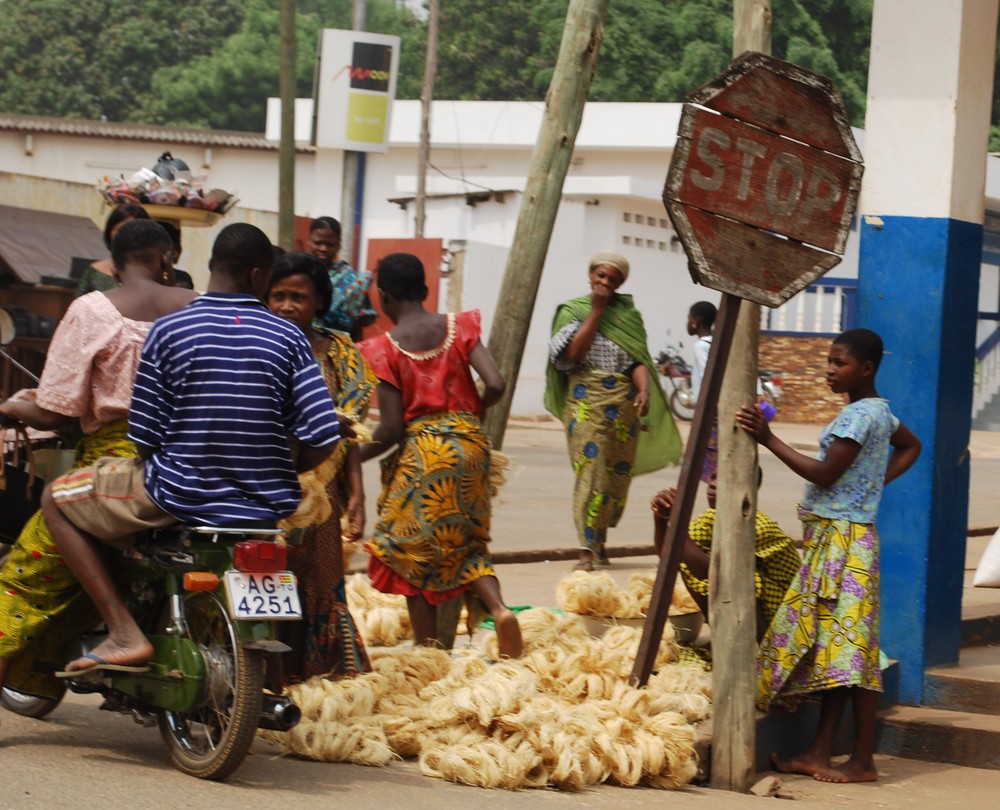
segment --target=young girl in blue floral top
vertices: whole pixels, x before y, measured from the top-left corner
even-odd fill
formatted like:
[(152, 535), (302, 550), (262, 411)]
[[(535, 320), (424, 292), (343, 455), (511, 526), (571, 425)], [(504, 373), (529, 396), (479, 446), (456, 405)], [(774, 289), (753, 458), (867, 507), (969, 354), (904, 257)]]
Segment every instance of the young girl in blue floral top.
[[(879, 543), (875, 522), (884, 485), (908, 470), (920, 455), (921, 443), (891, 412), (888, 401), (878, 396), (874, 379), (884, 350), (879, 335), (867, 329), (852, 329), (836, 337), (829, 352), (826, 375), (831, 391), (848, 395), (849, 402), (821, 435), (819, 459), (798, 452), (773, 435), (760, 409), (744, 406), (735, 418), (740, 426), (808, 483), (800, 506), (805, 552), (803, 563), (759, 646), (757, 704), (766, 709), (771, 703), (822, 691), (822, 709), (815, 739), (803, 753), (786, 759), (772, 754), (772, 763), (778, 772), (807, 774), (826, 782), (858, 782), (878, 779), (874, 759), (876, 714), (883, 681), (879, 661)], [(831, 762), (832, 744), (839, 720), (849, 700), (853, 703), (855, 742), (850, 759), (834, 768)]]

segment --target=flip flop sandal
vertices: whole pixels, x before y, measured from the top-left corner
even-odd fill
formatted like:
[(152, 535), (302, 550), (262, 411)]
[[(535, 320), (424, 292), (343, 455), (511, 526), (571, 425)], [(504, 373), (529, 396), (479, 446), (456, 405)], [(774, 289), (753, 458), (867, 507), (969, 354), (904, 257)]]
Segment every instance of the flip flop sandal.
[(578, 571), (593, 572), (595, 568), (595, 563), (592, 559), (587, 561), (578, 561), (573, 567), (573, 571)]
[(59, 671), (54, 673), (55, 677), (64, 679), (71, 678), (80, 678), (87, 677), (92, 673), (96, 674), (108, 671), (127, 673), (142, 673), (150, 671), (149, 665), (136, 666), (113, 664), (93, 653), (86, 653), (79, 657), (89, 659), (95, 662), (94, 666), (75, 670)]

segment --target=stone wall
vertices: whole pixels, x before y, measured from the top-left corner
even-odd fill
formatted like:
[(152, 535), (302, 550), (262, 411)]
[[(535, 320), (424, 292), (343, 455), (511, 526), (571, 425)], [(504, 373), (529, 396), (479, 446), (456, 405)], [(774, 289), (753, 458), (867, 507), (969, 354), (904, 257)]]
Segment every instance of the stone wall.
[(782, 396), (777, 420), (792, 423), (824, 425), (833, 419), (845, 403), (844, 395), (832, 393), (827, 386), (825, 376), (826, 362), (832, 338), (828, 336), (760, 335), (759, 368), (777, 371), (782, 379)]

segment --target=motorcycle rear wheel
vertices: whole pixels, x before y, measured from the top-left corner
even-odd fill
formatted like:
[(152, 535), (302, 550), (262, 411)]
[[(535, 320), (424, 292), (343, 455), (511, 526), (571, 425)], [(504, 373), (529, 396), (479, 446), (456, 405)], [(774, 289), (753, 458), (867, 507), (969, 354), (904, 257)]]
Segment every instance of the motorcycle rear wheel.
[(671, 410), (676, 417), (685, 421), (692, 421), (694, 414), (694, 405), (690, 391), (675, 390), (671, 394), (669, 402)]
[(207, 678), (205, 696), (201, 707), (189, 712), (161, 711), (159, 715), (160, 732), (169, 749), (173, 763), (182, 773), (202, 779), (221, 780), (229, 776), (240, 764), (254, 741), (262, 709), (265, 660), (263, 652), (246, 649), (238, 637), (236, 626), (220, 596), (213, 592), (195, 592), (187, 595), (185, 602), (186, 617), (191, 639), (199, 645), (206, 662)]
[(7, 710), (24, 717), (39, 719), (45, 717), (61, 704), (61, 699), (47, 698), (21, 693), (4, 686), (0, 691), (0, 704)]

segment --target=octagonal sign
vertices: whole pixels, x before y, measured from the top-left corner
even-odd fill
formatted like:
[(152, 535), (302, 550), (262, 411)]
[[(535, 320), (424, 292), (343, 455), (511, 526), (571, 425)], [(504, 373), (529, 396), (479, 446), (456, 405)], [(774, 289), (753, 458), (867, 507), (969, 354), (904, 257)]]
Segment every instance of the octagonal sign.
[(663, 192), (664, 204), (687, 253), (692, 278), (702, 285), (774, 308), (834, 267), (842, 257), (860, 189), (863, 165), (841, 98), (829, 79), (778, 59), (750, 51), (737, 58), (723, 74), (690, 95), (683, 108), (676, 145)]

